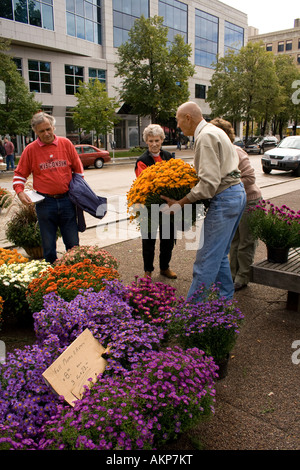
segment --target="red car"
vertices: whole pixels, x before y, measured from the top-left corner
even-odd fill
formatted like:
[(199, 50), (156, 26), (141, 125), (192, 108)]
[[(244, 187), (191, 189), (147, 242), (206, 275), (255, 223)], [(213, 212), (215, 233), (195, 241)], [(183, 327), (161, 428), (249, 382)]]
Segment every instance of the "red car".
[(108, 151), (100, 149), (94, 146), (86, 144), (80, 144), (74, 146), (82, 162), (84, 168), (91, 166), (93, 166), (98, 169), (102, 168), (104, 164), (111, 161), (111, 158)]

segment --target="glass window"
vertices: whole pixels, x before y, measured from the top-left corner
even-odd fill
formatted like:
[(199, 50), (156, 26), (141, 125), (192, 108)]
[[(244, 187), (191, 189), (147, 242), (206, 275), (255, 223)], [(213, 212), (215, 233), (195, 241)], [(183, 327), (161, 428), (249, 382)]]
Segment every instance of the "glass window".
[(279, 42), (278, 45), (278, 52), (283, 52), (284, 50), (284, 42)]
[(70, 95), (74, 95), (77, 91), (80, 80), (82, 83), (84, 80), (84, 68), (79, 66), (65, 65), (65, 80), (66, 94)]
[(99, 44), (102, 44), (101, 37), (101, 0), (66, 0), (67, 34), (75, 37)]
[(163, 16), (164, 20), (163, 24), (168, 28), (168, 40), (173, 43), (174, 36), (178, 34), (182, 35), (187, 43), (188, 13), (188, 5), (176, 0), (159, 0), (159, 16)]
[(196, 9), (195, 22), (195, 64), (201, 66), (209, 68), (213, 68), (213, 63), (216, 61), (216, 57), (218, 53), (219, 22), (218, 18), (203, 11)]
[(266, 47), (267, 52), (268, 51), (272, 51), (272, 44), (267, 44)]
[(23, 75), (22, 66), (22, 59), (20, 58), (13, 58), (14, 63), (15, 62), (17, 69), (21, 76)]
[(41, 5), (38, 1), (32, 0), (31, 0), (30, 4), (29, 13), (29, 22), (32, 26), (33, 25), (41, 27), (42, 26), (41, 13)]
[(204, 85), (196, 84), (195, 87), (195, 98), (202, 99), (206, 99), (206, 86)]
[(149, 5), (148, 0), (113, 0), (113, 25), (114, 43), (114, 47), (119, 47), (120, 45), (128, 40), (128, 32), (132, 27), (134, 23), (135, 19), (140, 18), (141, 15), (144, 15), (147, 19), (149, 15)]
[(292, 49), (292, 40), (287, 40), (286, 43), (286, 51), (291, 51)]
[(98, 79), (100, 82), (105, 83), (106, 83), (106, 71), (102, 69), (90, 68), (89, 69), (89, 79), (94, 80), (94, 79)]
[(54, 30), (53, 11), (53, 0), (0, 0), (0, 17), (27, 24), (47, 29)]
[(29, 85), (30, 92), (45, 93), (51, 93), (51, 66), (49, 62), (38, 61), (34, 60), (28, 60)]
[(225, 38), (224, 42), (225, 48), (224, 46), (225, 51), (232, 50), (239, 51), (244, 44), (244, 29), (241, 27), (233, 24), (229, 22), (225, 21)]
[(0, 4), (0, 17), (7, 19), (12, 20), (14, 19), (13, 10), (13, 5), (11, 0), (7, 0), (9, 1), (1, 1)]
[(298, 55), (297, 58), (297, 63), (300, 64), (300, 55)]

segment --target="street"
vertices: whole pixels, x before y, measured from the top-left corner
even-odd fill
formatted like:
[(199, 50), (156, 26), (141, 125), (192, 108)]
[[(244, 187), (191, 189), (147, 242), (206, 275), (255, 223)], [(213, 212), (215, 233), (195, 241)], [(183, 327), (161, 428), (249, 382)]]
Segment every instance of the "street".
[[(92, 188), (97, 194), (109, 197), (120, 195), (125, 195), (129, 189), (131, 184), (135, 178), (133, 163), (125, 164), (111, 163), (106, 165), (100, 170), (90, 168), (85, 171), (85, 176), (86, 180)], [(300, 178), (297, 178), (289, 172), (272, 171), (269, 175), (263, 173), (261, 165), (261, 155), (249, 155), (251, 163), (255, 170), (257, 183), (262, 190), (264, 198), (268, 198), (273, 197), (290, 192), (295, 190), (300, 189)], [(184, 150), (180, 151), (176, 150), (176, 158), (183, 157), (186, 162), (193, 163), (193, 155), (192, 150)], [(176, 149), (167, 149), (173, 151)], [(0, 178), (0, 186), (1, 184), (1, 176)]]
[[(113, 163), (105, 164), (102, 169), (98, 169), (90, 168), (85, 170), (85, 179), (93, 190), (97, 195), (107, 197), (108, 201), (108, 211), (106, 216), (101, 221), (86, 213), (85, 214), (86, 225), (88, 229), (80, 237), (82, 244), (91, 244), (96, 243), (103, 247), (126, 240), (139, 237), (140, 233), (134, 223), (129, 223), (128, 218), (126, 200), (126, 195), (131, 185), (135, 178), (134, 167), (134, 160), (127, 163)], [(300, 189), (300, 178), (295, 177), (290, 173), (273, 171), (268, 175), (264, 174), (261, 167), (261, 156), (257, 155), (249, 156), (252, 165), (256, 173), (257, 184), (261, 188), (264, 199), (280, 196)], [(0, 175), (0, 187), (12, 190), (12, 184), (13, 172), (2, 172)], [(193, 163), (193, 150), (183, 150), (179, 151), (172, 147), (166, 149), (176, 153), (176, 158), (183, 158), (186, 162)], [(9, 245), (5, 238), (4, 229), (8, 216), (2, 213), (1, 217), (0, 236), (0, 247), (6, 247)], [(58, 242), (58, 250), (62, 242), (61, 238)], [(62, 245), (60, 250), (64, 251)]]

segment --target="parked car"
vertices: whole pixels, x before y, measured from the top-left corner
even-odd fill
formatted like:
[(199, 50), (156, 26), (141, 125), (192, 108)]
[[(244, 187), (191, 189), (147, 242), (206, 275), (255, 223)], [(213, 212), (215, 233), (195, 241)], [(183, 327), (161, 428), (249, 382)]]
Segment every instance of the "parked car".
[(88, 168), (89, 166), (93, 166), (99, 169), (103, 167), (104, 163), (111, 161), (111, 158), (108, 151), (100, 149), (94, 146), (86, 144), (80, 144), (74, 146), (82, 162), (84, 168)]
[(246, 152), (249, 154), (263, 154), (265, 151), (275, 147), (278, 145), (278, 139), (274, 136), (267, 136), (263, 137), (252, 137), (247, 140), (245, 147)]
[(239, 137), (235, 137), (234, 142), (233, 141), (234, 145), (241, 147), (243, 149), (245, 148), (245, 144), (243, 140), (244, 139), (242, 139)]
[(295, 175), (299, 177), (300, 175), (300, 136), (291, 136), (283, 139), (277, 147), (273, 149), (266, 152), (261, 161), (263, 172), (269, 174), (273, 169), (281, 171), (288, 171), (292, 170)]

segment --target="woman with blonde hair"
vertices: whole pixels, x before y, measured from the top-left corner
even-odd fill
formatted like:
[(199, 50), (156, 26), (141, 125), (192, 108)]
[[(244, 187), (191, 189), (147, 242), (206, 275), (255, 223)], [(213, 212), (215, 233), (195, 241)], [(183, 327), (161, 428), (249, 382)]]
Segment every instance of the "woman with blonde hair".
[[(162, 223), (162, 215), (159, 213), (157, 224), (152, 222), (150, 227), (141, 227), (142, 243), (142, 251), (145, 276), (151, 276), (154, 269), (154, 259), (157, 230), (159, 227), (160, 249), (159, 260), (160, 270), (160, 274), (170, 279), (178, 278), (175, 272), (171, 270), (169, 266), (175, 241), (174, 240), (174, 228), (170, 227), (169, 237), (163, 236)], [(135, 170), (137, 178), (145, 168), (163, 160), (167, 161), (174, 158), (171, 153), (162, 149), (162, 144), (165, 138), (165, 133), (161, 126), (156, 124), (151, 124), (146, 127), (143, 133), (143, 138), (148, 148), (136, 161)]]

